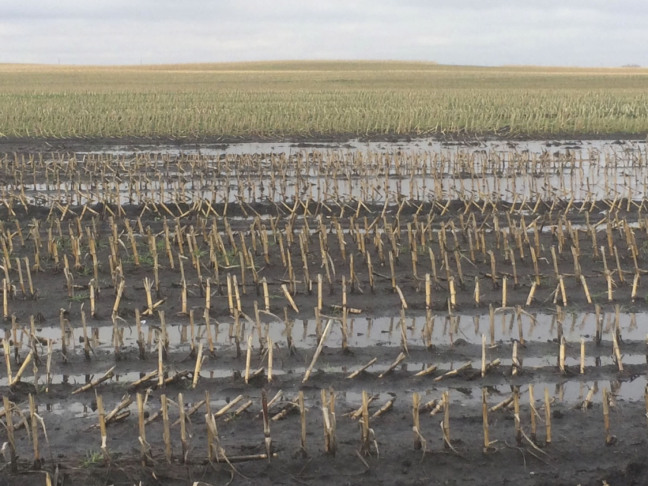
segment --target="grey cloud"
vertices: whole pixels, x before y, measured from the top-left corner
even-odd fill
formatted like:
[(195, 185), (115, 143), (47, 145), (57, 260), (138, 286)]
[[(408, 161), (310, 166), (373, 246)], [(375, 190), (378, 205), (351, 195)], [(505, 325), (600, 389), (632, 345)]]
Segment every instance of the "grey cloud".
[(139, 0), (57, 1), (34, 0), (10, 5), (0, 2), (0, 62), (53, 62), (89, 64), (237, 61), (244, 60), (328, 58), (341, 59), (416, 59), (458, 64), (616, 65), (630, 63), (648, 64), (644, 30), (648, 20), (648, 6), (642, 1), (609, 2), (601, 0), (541, 1), (471, 0), (454, 2), (434, 0), (331, 0), (327, 2), (307, 2), (295, 0), (235, 0), (203, 1)]

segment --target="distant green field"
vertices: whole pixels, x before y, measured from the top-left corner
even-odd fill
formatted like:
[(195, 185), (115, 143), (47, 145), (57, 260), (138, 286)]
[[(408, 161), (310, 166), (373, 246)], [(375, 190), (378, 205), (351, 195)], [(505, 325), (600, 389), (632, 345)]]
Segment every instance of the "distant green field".
[(625, 134), (644, 136), (648, 130), (648, 69), (596, 69), (517, 67), (478, 68), (406, 62), (261, 62), (257, 63), (106, 67), (0, 65), (0, 138), (122, 138), (127, 137), (188, 139), (317, 137), (449, 134), (466, 133), (480, 135), (494, 134), (535, 137)]

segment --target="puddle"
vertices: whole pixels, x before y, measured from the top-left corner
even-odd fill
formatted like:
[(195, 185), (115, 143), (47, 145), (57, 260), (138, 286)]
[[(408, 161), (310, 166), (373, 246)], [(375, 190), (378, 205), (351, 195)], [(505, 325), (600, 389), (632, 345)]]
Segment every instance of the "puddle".
[[(587, 201), (606, 198), (616, 195), (637, 200), (647, 196), (646, 149), (641, 143), (614, 144), (606, 141), (583, 141), (550, 147), (545, 141), (531, 141), (512, 144), (504, 142), (484, 142), (478, 145), (450, 145), (428, 139), (410, 143), (366, 143), (354, 141), (341, 147), (337, 144), (322, 144), (315, 148), (296, 147), (289, 143), (263, 143), (189, 147), (180, 150), (172, 146), (117, 147), (112, 149), (77, 154), (74, 171), (97, 172), (106, 158), (114, 158), (114, 172), (101, 181), (83, 174), (73, 181), (34, 183), (28, 180), (15, 180), (8, 174), (7, 186), (23, 193), (31, 204), (50, 204), (54, 201), (76, 205), (99, 202), (94, 195), (106, 194), (113, 203), (132, 204), (184, 202), (189, 204), (200, 199), (220, 203), (282, 201), (309, 198), (317, 202), (363, 200), (366, 204), (406, 198), (420, 201), (453, 199), (511, 201), (520, 202), (526, 198), (549, 200), (556, 199)], [(63, 159), (55, 161), (64, 171), (69, 161)]]
[(79, 401), (66, 400), (64, 403), (58, 402), (43, 404), (39, 405), (40, 410), (50, 414), (61, 415), (71, 418), (80, 418), (91, 417), (96, 412), (92, 408), (91, 404)]
[[(578, 381), (574, 380), (556, 383), (540, 382), (533, 382), (536, 406), (540, 406), (544, 396), (544, 390), (548, 389), (550, 398), (567, 406), (577, 406), (583, 402), (591, 389), (595, 389), (590, 401), (599, 405), (602, 401), (602, 390), (604, 386), (611, 393), (616, 402), (631, 402), (644, 401), (644, 392), (647, 381), (645, 376), (640, 376), (632, 381), (623, 381), (593, 380)], [(448, 391), (451, 404), (463, 407), (471, 407), (481, 404), (482, 398), (482, 388), (478, 386), (472, 386), (448, 387), (438, 384), (439, 386), (419, 391), (422, 405), (434, 399), (440, 400), (444, 391)], [(512, 393), (511, 385), (489, 386), (488, 406), (491, 407), (502, 401)], [(342, 400), (347, 407), (356, 408), (362, 406), (362, 393), (354, 391), (340, 391), (335, 393), (338, 400)], [(396, 395), (381, 392), (372, 395), (377, 397), (371, 406), (370, 414)], [(520, 403), (523, 408), (528, 407), (528, 382), (519, 386), (520, 394)], [(407, 406), (411, 406), (411, 392), (403, 396), (398, 396), (395, 404), (403, 408), (405, 400)]]
[[(579, 343), (583, 338), (589, 347), (597, 334), (597, 316), (593, 313), (566, 313), (562, 315), (538, 313), (518, 314), (511, 312), (495, 313), (492, 327), (490, 315), (436, 315), (428, 322), (425, 316), (385, 317), (372, 318), (360, 317), (349, 317), (346, 324), (347, 346), (351, 348), (377, 347), (400, 347), (405, 339), (408, 346), (451, 346), (463, 342), (480, 345), (484, 334), (487, 343), (505, 343), (522, 339), (527, 343), (557, 342), (560, 331), (569, 344)], [(262, 323), (260, 327), (246, 321), (241, 322), (239, 330), (239, 345), (244, 353), (247, 348), (248, 336), (252, 335), (252, 346), (256, 351), (269, 337), (277, 348), (287, 348), (289, 337), (292, 344), (297, 350), (313, 350), (318, 344), (318, 331), (315, 319), (301, 319), (294, 321), (274, 321)], [(121, 353), (138, 350), (136, 326), (117, 328), (117, 335), (113, 326), (88, 327), (90, 344), (94, 352), (114, 353), (116, 344)], [(646, 342), (646, 330), (638, 324), (648, 319), (648, 313), (618, 313), (618, 332), (621, 338), (620, 346), (623, 353), (623, 341)], [(212, 319), (210, 330), (215, 353), (230, 353), (236, 349), (236, 329), (233, 322), (217, 322)], [(189, 354), (191, 348), (191, 330), (189, 324), (176, 324), (172, 322), (166, 325), (170, 351)], [(66, 334), (67, 353), (73, 355), (83, 355), (84, 349), (81, 328), (70, 328)], [(601, 312), (598, 317), (603, 341), (611, 341), (616, 328), (616, 314)], [(341, 348), (344, 340), (342, 320), (335, 318), (325, 342), (326, 348)], [(53, 339), (55, 351), (60, 351), (62, 344), (60, 327), (43, 327), (37, 329), (37, 334), (42, 340)], [(141, 328), (147, 354), (157, 354), (157, 331), (145, 323)], [(210, 346), (205, 325), (195, 325), (194, 330), (195, 347), (202, 342), (205, 349)], [(25, 329), (17, 331), (16, 342), (21, 353), (25, 354), (30, 339)], [(323, 317), (319, 332), (323, 331), (327, 321)], [(13, 341), (10, 329), (4, 334)]]

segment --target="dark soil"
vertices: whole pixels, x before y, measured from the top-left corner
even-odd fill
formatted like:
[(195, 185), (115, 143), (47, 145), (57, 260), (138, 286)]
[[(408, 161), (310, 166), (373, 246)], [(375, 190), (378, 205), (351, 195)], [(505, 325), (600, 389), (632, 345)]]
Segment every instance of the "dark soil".
[[(294, 242), (287, 246), (294, 268), (294, 283), (274, 243), (268, 264), (260, 250), (251, 251), (259, 277), (269, 284), (270, 314), (263, 314), (263, 330), (270, 326), (282, 337), (274, 341), (274, 380), (268, 384), (265, 373), (245, 384), (246, 336), (254, 334), (251, 370), (267, 366), (267, 355), (256, 335), (254, 303), (264, 308), (262, 286), (255, 284), (249, 271), (243, 286), (238, 255), (223, 229), (224, 218), (215, 218), (231, 264), (219, 257), (219, 274), (210, 263), (208, 237), (214, 220), (191, 210), (180, 219), (138, 206), (123, 206), (123, 216), (112, 219), (116, 207), (97, 205), (79, 224), (96, 232), (100, 290), (95, 317), (89, 315), (88, 285), (94, 274), (87, 238), (82, 239), (79, 266), (75, 266), (71, 235), (79, 237), (77, 218), (83, 208), (71, 208), (63, 218), (60, 209), (16, 206), (13, 215), (1, 204), (4, 240), (13, 242), (11, 259), (28, 257), (33, 266), (37, 242), (29, 228), (39, 225), (41, 270), (32, 272), (36, 294), (21, 289), (15, 264), (9, 274), (11, 283), (5, 327), (14, 375), (29, 352), (31, 318), (41, 342), (35, 346), (39, 377), (36, 387), (31, 364), (20, 382), (10, 387), (4, 371), (1, 392), (29, 417), (29, 393), (34, 395), (47, 430), (47, 441), (39, 430), (40, 462), (34, 465), (32, 443), (24, 428), (16, 429), (17, 473), (7, 461), (0, 475), (0, 484), (45, 484), (45, 471), (61, 485), (205, 484), (607, 484), (648, 484), (644, 447), (648, 445), (645, 401), (617, 397), (610, 400), (611, 445), (606, 444), (601, 389), (627, 386), (646, 374), (646, 341), (619, 338), (624, 359), (632, 357), (619, 372), (609, 332), (598, 343), (593, 333), (587, 336), (587, 357), (598, 361), (581, 375), (578, 368), (579, 342), (567, 342), (568, 365), (563, 373), (557, 365), (563, 313), (596, 313), (607, 323), (616, 313), (637, 313), (641, 327), (647, 308), (645, 283), (632, 299), (632, 277), (648, 272), (648, 233), (643, 226), (635, 229), (637, 271), (622, 225), (643, 222), (644, 201), (616, 205), (609, 215), (612, 243), (619, 255), (619, 266), (608, 245), (606, 223), (597, 226), (595, 251), (585, 213), (597, 214), (611, 207), (608, 200), (591, 203), (544, 202), (530, 215), (503, 203), (474, 212), (476, 224), (484, 230), (486, 247), (496, 253), (496, 275), (492, 275), (490, 254), (479, 250), (469, 254), (468, 227), (462, 228), (459, 217), (467, 207), (462, 201), (388, 206), (384, 216), (396, 233), (396, 249), (383, 234), (384, 248), (395, 252), (394, 278), (407, 303), (405, 318), (426, 321), (425, 274), (433, 272), (427, 251), (421, 253), (414, 276), (406, 224), (432, 217), (433, 229), (429, 247), (434, 251), (439, 279), (432, 284), (431, 313), (439, 326), (455, 318), (488, 315), (490, 306), (512, 319), (518, 307), (526, 312), (557, 314), (557, 324), (549, 339), (518, 342), (522, 365), (514, 375), (510, 359), (515, 338), (488, 345), (488, 359), (503, 362), (482, 378), (479, 370), (483, 347), (460, 338), (425, 345), (421, 323), (402, 343), (398, 327), (389, 342), (343, 348), (338, 340), (327, 342), (307, 383), (301, 382), (312, 359), (318, 332), (301, 321), (313, 318), (317, 302), (316, 274), (323, 275), (323, 325), (329, 316), (342, 320), (342, 275), (348, 283), (347, 307), (361, 312), (353, 315), (356, 335), (367, 334), (366, 318), (394, 317), (400, 323), (402, 300), (393, 288), (388, 258), (382, 260), (371, 238), (365, 242), (374, 266), (374, 286), (371, 290), (366, 259), (350, 233), (345, 233), (346, 261), (342, 256), (333, 221), (350, 228), (349, 212), (341, 217), (338, 209), (309, 206), (311, 216), (294, 218)], [(189, 419), (187, 454), (183, 460), (179, 425), (171, 426), (172, 460), (165, 459), (162, 419), (158, 418), (145, 427), (152, 455), (144, 464), (140, 457), (137, 408), (133, 402), (127, 418), (107, 427), (107, 457), (102, 456), (95, 389), (71, 395), (72, 391), (114, 366), (117, 377), (96, 387), (109, 413), (127, 393), (149, 393), (147, 411), (158, 412), (162, 393), (175, 402), (181, 392), (188, 408), (209, 395), (212, 413), (240, 395), (253, 404), (238, 416), (230, 412), (217, 419), (220, 442), (228, 458), (265, 453), (261, 394), (271, 398), (281, 390), (284, 398), (270, 408), (271, 416), (288, 409), (285, 419), (270, 422), (273, 458), (232, 463), (208, 461), (204, 405)], [(137, 233), (137, 217), (162, 244), (166, 217), (171, 234), (194, 227), (201, 260), (200, 277), (185, 246), (184, 268), (189, 302), (206, 356), (196, 389), (190, 386), (196, 358), (188, 340), (171, 341), (165, 352), (165, 374), (179, 380), (161, 387), (154, 381), (133, 388), (132, 381), (158, 367), (154, 330), (161, 328), (160, 310), (173, 336), (188, 331), (189, 317), (182, 314), (179, 245), (173, 240), (174, 269), (159, 245), (159, 286), (152, 299), (162, 302), (142, 327), (145, 337), (152, 333), (152, 343), (137, 347), (135, 311), (146, 312), (145, 278), (154, 280), (153, 260), (145, 258), (136, 266), (124, 222), (127, 218)], [(507, 212), (516, 227), (537, 219), (539, 251), (535, 300), (526, 304), (536, 273), (529, 251), (534, 244), (534, 231), (529, 229), (523, 260), (516, 252), (515, 268), (504, 250), (504, 235), (492, 229), (496, 218), (502, 231), (509, 230)], [(238, 337), (221, 336), (209, 353), (203, 319), (207, 276), (211, 279), (210, 325), (231, 335), (235, 330), (227, 296), (227, 273), (238, 277), (244, 326)], [(292, 214), (268, 203), (228, 206), (227, 217), (237, 246), (241, 236), (252, 250), (251, 219), (238, 218), (251, 209), (262, 217), (273, 217), (283, 232)], [(421, 410), (421, 433), (427, 442), (424, 449), (415, 449), (412, 427), (412, 393), (420, 393), (422, 405), (450, 391), (450, 448), (444, 444), (441, 427), (444, 411)], [(336, 272), (329, 286), (322, 262), (317, 231), (311, 234), (307, 253), (312, 287), (306, 283), (298, 237), (304, 228), (317, 229), (316, 210), (324, 219), (327, 247)], [(491, 448), (483, 450), (481, 388), (487, 388), (490, 408), (519, 390), (521, 427), (526, 436), (517, 441), (512, 407), (489, 412)], [(360, 422), (346, 415), (360, 407), (362, 391), (378, 396), (370, 407), (370, 415), (394, 397), (393, 408), (369, 422), (375, 437), (368, 450), (362, 448)], [(336, 392), (337, 449), (334, 455), (324, 450), (321, 390)], [(115, 283), (109, 260), (113, 221), (117, 226), (125, 290), (114, 321)], [(124, 344), (100, 338), (86, 359), (81, 334), (81, 304), (91, 330), (119, 328)], [(565, 385), (599, 388), (590, 407), (581, 408), (584, 395), (577, 400), (562, 397)], [(305, 451), (300, 448), (300, 413), (291, 403), (302, 390), (307, 408)], [(570, 251), (576, 234), (580, 261), (593, 303), (588, 303)], [(539, 414), (537, 436), (532, 440), (528, 385), (535, 384), (535, 406)], [(552, 399), (552, 442), (546, 443), (544, 394), (546, 387)], [(53, 339), (52, 384), (45, 391), (46, 339)], [(563, 302), (550, 248), (555, 247), (559, 274), (564, 278), (567, 302)], [(345, 376), (377, 357), (377, 366), (350, 380)], [(64, 271), (64, 254), (68, 259), (76, 296), (70, 296)], [(367, 206), (355, 220), (374, 219), (384, 208)], [(59, 247), (58, 265), (47, 247), (50, 227)], [(293, 299), (300, 312), (294, 312), (280, 287), (294, 284)], [(391, 373), (378, 377), (403, 350), (408, 355)], [(563, 217), (577, 230), (563, 238), (557, 229)], [(2, 150), (35, 149), (32, 142), (15, 142)], [(474, 367), (443, 379), (436, 379), (468, 362)], [(353, 254), (357, 282), (349, 283), (349, 254)], [(451, 308), (449, 274), (455, 280), (457, 301)], [(604, 267), (609, 266), (614, 284), (611, 302)], [(415, 373), (437, 363), (439, 370), (417, 378)], [(138, 240), (140, 255), (148, 251), (145, 236)], [(180, 417), (176, 405), (169, 410), (171, 424)], [(502, 308), (504, 276), (507, 282), (507, 308)], [(480, 303), (474, 300), (475, 281), (480, 282)], [(61, 321), (66, 328), (66, 355), (60, 329)], [(438, 239), (439, 228), (446, 227), (445, 245)], [(191, 207), (172, 206), (178, 217)], [(26, 241), (21, 245), (15, 226), (19, 224)], [(83, 141), (65, 147), (83, 150)], [(9, 440), (2, 427), (0, 442)], [(214, 205), (220, 216), (226, 208)], [(513, 237), (506, 244), (516, 249)], [(450, 266), (446, 273), (444, 251)]]

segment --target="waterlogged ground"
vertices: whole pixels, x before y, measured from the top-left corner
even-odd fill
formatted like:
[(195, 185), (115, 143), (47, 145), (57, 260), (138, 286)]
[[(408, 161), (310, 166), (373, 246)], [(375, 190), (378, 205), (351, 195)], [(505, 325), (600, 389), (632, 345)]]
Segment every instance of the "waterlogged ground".
[[(592, 141), (443, 143), (415, 140), (407, 143), (171, 145), (4, 147), (2, 212), (6, 301), (3, 305), (7, 366), (0, 373), (0, 391), (13, 403), (18, 472), (11, 473), (9, 445), (0, 478), (8, 484), (46, 484), (45, 474), (65, 484), (341, 484), (642, 484), (647, 472), (642, 452), (647, 444), (646, 394), (648, 233), (643, 214), (646, 180), (646, 143)], [(208, 462), (205, 398), (216, 420), (222, 455)], [(107, 425), (105, 454), (99, 427), (98, 395), (107, 414), (130, 396), (123, 418)], [(329, 423), (334, 416), (336, 447), (326, 452), (322, 390), (327, 395)], [(142, 460), (136, 394), (145, 398), (147, 457)], [(369, 397), (369, 441), (363, 442), (360, 420), (351, 415), (361, 407), (363, 392)], [(420, 448), (413, 431), (413, 394), (420, 395)], [(161, 396), (167, 398), (171, 451), (167, 460)], [(178, 420), (180, 393), (188, 416), (184, 447)], [(145, 278), (154, 283), (158, 273), (149, 316)], [(73, 393), (111, 370), (112, 374), (97, 386)], [(264, 432), (263, 395), (268, 400), (269, 434)], [(490, 445), (484, 448), (484, 407), (487, 411)], [(261, 243), (263, 231), (271, 237), (267, 261)], [(320, 341), (323, 346), (307, 380), (305, 376)], [(197, 252), (187, 250), (187, 235), (196, 235)], [(303, 392), (305, 440), (297, 397)], [(32, 395), (37, 406), (33, 429), (28, 396)], [(96, 238), (97, 274), (88, 243)], [(29, 259), (34, 292), (28, 287), (25, 258)], [(514, 397), (519, 397), (519, 434), (516, 430)], [(198, 376), (194, 376), (199, 347), (204, 357)], [(142, 260), (136, 265), (131, 243), (134, 239)], [(154, 374), (158, 369), (161, 354), (165, 384)], [(273, 458), (262, 459), (269, 437)], [(41, 460), (34, 462), (34, 429)], [(409, 231), (418, 244), (414, 263)], [(237, 254), (243, 245), (249, 250), (250, 261)], [(119, 304), (114, 308), (120, 282), (124, 282)], [(165, 245), (168, 230), (173, 265)], [(608, 409), (609, 430), (605, 431), (604, 408)], [(318, 308), (318, 274), (323, 304)], [(159, 263), (151, 256), (151, 235)], [(38, 251), (42, 269), (33, 268)], [(138, 177), (146, 167), (149, 182)], [(89, 294), (95, 292), (94, 316)], [(261, 279), (268, 287), (267, 306)], [(0, 441), (10, 440), (3, 427)], [(21, 378), (14, 378), (27, 359)], [(317, 171), (307, 161), (322, 163)]]
[[(510, 142), (494, 141), (464, 143), (419, 141), (394, 143), (381, 142), (315, 143), (244, 143), (205, 145), (113, 145), (106, 147), (71, 146), (40, 154), (30, 168), (42, 161), (59, 164), (69, 176), (68, 168), (85, 168), (75, 178), (49, 180), (46, 172), (12, 181), (10, 176), (6, 183), (20, 185), (27, 201), (42, 205), (54, 200), (79, 205), (98, 202), (98, 194), (110, 191), (110, 201), (137, 205), (152, 201), (190, 203), (199, 199), (209, 199), (216, 203), (244, 203), (283, 202), (296, 198), (347, 203), (358, 200), (368, 204), (379, 204), (404, 198), (417, 201), (434, 200), (496, 200), (510, 202), (517, 196), (522, 200), (553, 199), (585, 201), (619, 197), (638, 199), (645, 197), (647, 180), (644, 171), (646, 159), (645, 142), (629, 141)], [(110, 169), (106, 172), (103, 163), (107, 159)], [(78, 150), (69, 158), (69, 150), (74, 148)], [(137, 177), (122, 177), (136, 171)]]

